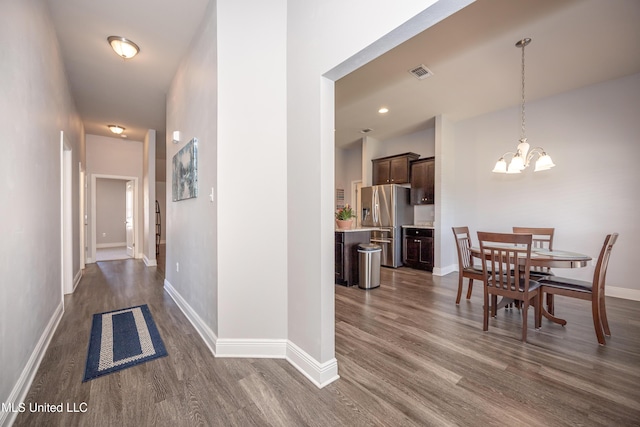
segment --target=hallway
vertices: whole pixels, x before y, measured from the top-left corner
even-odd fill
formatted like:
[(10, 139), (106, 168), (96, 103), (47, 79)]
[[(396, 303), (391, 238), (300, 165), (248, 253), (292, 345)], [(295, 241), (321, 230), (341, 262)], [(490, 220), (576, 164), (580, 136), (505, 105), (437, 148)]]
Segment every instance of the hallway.
[[(164, 292), (162, 275), (155, 267), (147, 268), (141, 260), (130, 259), (89, 264), (75, 293), (65, 297), (65, 312), (37, 373), (25, 402), (27, 410), (18, 416), (14, 426), (134, 426), (249, 425), (300, 425), (300, 415), (293, 412), (294, 405), (281, 412), (294, 395), (303, 400), (312, 399), (318, 394), (329, 395), (329, 391), (320, 391), (285, 360), (251, 359), (216, 359), (170, 297)], [(92, 314), (141, 304), (148, 304), (169, 355), (82, 384)], [(79, 405), (86, 403), (86, 413), (30, 413), (28, 405), (45, 403)], [(283, 408), (277, 409), (274, 402), (279, 400)]]

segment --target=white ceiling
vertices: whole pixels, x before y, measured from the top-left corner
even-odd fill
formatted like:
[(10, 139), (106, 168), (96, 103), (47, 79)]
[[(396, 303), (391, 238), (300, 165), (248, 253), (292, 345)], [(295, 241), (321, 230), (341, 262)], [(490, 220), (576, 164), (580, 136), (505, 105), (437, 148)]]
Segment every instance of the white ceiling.
[[(361, 129), (374, 129), (367, 136), (382, 140), (432, 127), (436, 115), (445, 114), (454, 122), (481, 114), (519, 105), (521, 101), (521, 49), (515, 47), (515, 42), (527, 36), (533, 39), (525, 51), (526, 67), (526, 100), (530, 101), (599, 82), (640, 72), (640, 0), (479, 0), (462, 10), (336, 82), (336, 146), (346, 148), (362, 139)], [(435, 75), (419, 81), (407, 71), (420, 64), (426, 65)], [(391, 111), (385, 115), (376, 113), (381, 106), (387, 106)]]
[[(371, 137), (382, 140), (432, 126), (434, 116), (445, 113), (454, 121), (520, 104), (520, 50), (513, 46), (521, 37), (531, 37), (533, 41), (526, 50), (526, 77), (527, 101), (598, 82), (640, 72), (640, 0), (479, 0), (473, 4), (336, 82), (336, 144), (342, 148), (362, 138), (361, 129), (372, 128)], [(129, 139), (142, 140), (147, 129), (165, 130), (166, 95), (171, 81), (210, 0), (120, 0), (98, 1), (76, 0), (48, 0), (73, 95), (87, 133), (112, 137), (107, 124), (122, 124)], [(140, 46), (141, 54), (130, 60), (122, 60), (111, 49), (106, 40), (111, 34), (129, 38)], [(434, 76), (420, 82), (406, 71), (421, 63), (434, 72)], [(391, 109), (387, 115), (381, 116), (376, 112), (383, 104)], [(163, 156), (164, 141), (158, 141), (158, 155)]]

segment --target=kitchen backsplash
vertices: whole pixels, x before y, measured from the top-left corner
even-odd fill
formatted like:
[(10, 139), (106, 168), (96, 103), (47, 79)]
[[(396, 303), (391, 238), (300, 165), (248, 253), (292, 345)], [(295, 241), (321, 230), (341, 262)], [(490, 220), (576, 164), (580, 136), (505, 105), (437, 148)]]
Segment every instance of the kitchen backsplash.
[(414, 225), (432, 225), (435, 218), (435, 214), (434, 205), (421, 205), (419, 206), (414, 206)]

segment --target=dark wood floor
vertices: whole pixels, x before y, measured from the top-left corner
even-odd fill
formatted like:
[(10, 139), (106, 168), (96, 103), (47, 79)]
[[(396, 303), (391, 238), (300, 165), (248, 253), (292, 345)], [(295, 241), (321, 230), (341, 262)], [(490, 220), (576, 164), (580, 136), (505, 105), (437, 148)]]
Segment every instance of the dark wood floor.
[[(471, 300), (455, 306), (456, 275), (439, 278), (424, 272), (403, 268), (396, 270), (382, 269), (382, 287), (371, 291), (336, 286), (336, 350), (341, 378), (320, 391), (284, 360), (214, 358), (172, 300), (163, 292), (162, 275), (154, 268), (146, 268), (139, 259), (90, 264), (75, 294), (66, 298), (66, 311), (32, 385), (26, 402), (87, 404), (87, 413), (20, 413), (14, 426), (250, 426), (254, 425), (291, 426), (412, 426), (439, 425), (613, 426), (640, 425), (640, 302), (608, 298), (607, 305), (613, 337), (608, 339), (606, 348), (599, 346), (593, 333), (588, 303), (557, 297), (556, 313), (570, 322), (565, 328), (544, 320), (541, 331), (530, 330), (528, 344), (520, 343), (520, 311), (503, 309), (483, 333), (480, 285)], [(91, 319), (93, 313), (145, 303), (149, 306), (170, 355), (82, 384)]]

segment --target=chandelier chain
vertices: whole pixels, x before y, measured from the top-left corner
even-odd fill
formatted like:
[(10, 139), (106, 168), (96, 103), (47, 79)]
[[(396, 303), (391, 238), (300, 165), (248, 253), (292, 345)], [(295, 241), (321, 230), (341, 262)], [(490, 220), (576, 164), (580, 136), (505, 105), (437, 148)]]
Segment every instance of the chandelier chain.
[(526, 43), (522, 43), (522, 74), (521, 78), (522, 84), (521, 115), (521, 139), (526, 138), (525, 125), (525, 49)]

